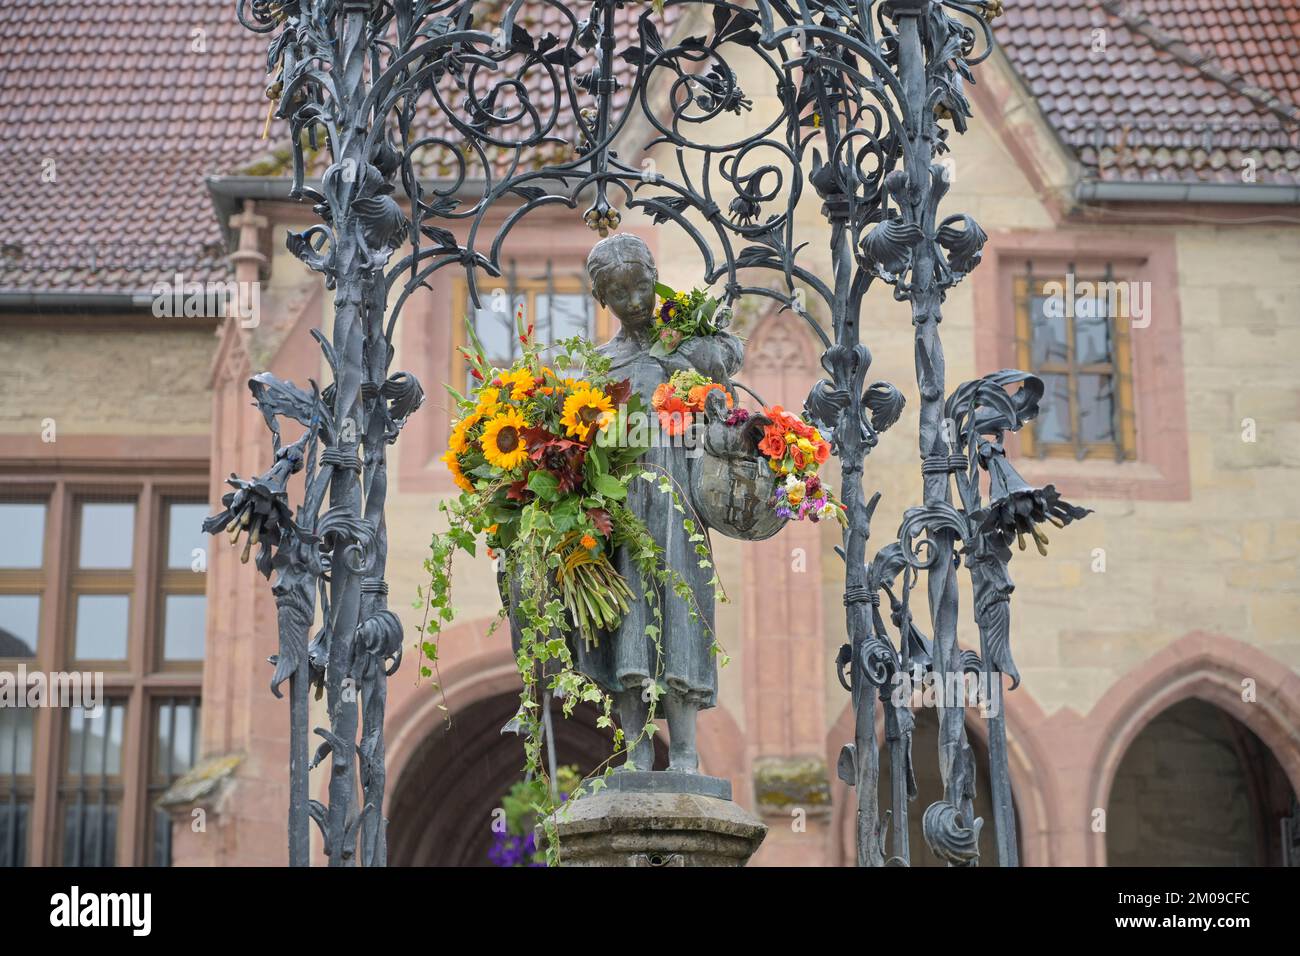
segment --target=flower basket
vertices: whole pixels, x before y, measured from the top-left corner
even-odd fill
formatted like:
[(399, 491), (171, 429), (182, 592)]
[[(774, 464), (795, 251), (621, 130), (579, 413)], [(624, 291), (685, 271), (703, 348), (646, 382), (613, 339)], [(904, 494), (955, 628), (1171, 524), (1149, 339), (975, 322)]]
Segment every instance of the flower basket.
[(691, 462), (692, 497), (699, 515), (709, 527), (728, 537), (746, 540), (763, 540), (775, 535), (787, 520), (777, 515), (772, 506), (779, 478), (757, 447), (770, 420), (762, 414), (748, 415), (741, 423), (729, 425), (728, 421), (735, 421), (721, 392), (713, 391), (705, 402), (702, 453)]

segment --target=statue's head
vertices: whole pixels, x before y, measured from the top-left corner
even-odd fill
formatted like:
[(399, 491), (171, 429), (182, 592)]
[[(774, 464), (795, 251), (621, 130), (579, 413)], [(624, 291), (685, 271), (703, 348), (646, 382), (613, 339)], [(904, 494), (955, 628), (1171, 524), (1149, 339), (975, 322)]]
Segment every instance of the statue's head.
[(656, 300), (655, 286), (657, 273), (653, 257), (646, 243), (635, 235), (619, 233), (602, 240), (595, 245), (588, 257), (586, 266), (593, 294), (600, 303), (610, 309), (628, 331), (635, 332), (650, 328), (653, 323)]

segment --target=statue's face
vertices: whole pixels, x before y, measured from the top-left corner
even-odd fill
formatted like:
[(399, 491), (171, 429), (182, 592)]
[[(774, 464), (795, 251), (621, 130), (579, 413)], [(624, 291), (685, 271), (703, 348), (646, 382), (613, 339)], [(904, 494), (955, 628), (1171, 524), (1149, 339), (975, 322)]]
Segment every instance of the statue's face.
[(627, 330), (633, 332), (649, 328), (653, 322), (656, 299), (655, 285), (656, 277), (654, 269), (641, 262), (633, 260), (624, 260), (615, 267), (602, 273), (596, 291), (599, 299), (616, 315)]

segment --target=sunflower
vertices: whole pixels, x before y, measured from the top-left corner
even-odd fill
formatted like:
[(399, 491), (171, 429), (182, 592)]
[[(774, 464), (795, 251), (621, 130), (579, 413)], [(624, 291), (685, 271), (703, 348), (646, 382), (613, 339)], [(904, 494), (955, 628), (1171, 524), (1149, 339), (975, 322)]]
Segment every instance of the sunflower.
[(489, 463), (506, 471), (511, 471), (524, 462), (528, 457), (527, 447), (521, 433), (527, 424), (522, 414), (516, 409), (508, 408), (488, 421), (481, 438), (483, 454)]
[(464, 491), (471, 492), (475, 490), (473, 485), (463, 473), (456, 453), (449, 449), (442, 457), (442, 461), (446, 464), (456, 485)]
[(588, 387), (578, 390), (565, 399), (561, 421), (568, 435), (584, 441), (594, 428), (605, 429), (613, 419), (613, 406), (608, 396), (598, 389)]
[(518, 369), (502, 373), (499, 378), (503, 386), (510, 386), (510, 399), (517, 401), (524, 399), (535, 384), (533, 375), (529, 369), (524, 366)]
[(454, 425), (449, 438), (449, 450), (456, 455), (464, 453), (468, 448), (468, 440), (467, 433), (480, 419), (480, 414), (476, 411), (467, 415)]

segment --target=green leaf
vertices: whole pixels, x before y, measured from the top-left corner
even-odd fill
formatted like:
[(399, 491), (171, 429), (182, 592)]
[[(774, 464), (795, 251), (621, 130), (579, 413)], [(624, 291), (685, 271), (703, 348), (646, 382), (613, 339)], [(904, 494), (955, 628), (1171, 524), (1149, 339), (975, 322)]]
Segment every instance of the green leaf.
[(597, 475), (609, 472), (608, 455), (604, 447), (597, 442), (588, 449), (586, 456), (586, 462), (589, 477), (594, 479)]
[(596, 489), (603, 495), (614, 500), (622, 500), (626, 498), (627, 490), (623, 482), (606, 473), (594, 477), (593, 483)]
[(546, 501), (554, 501), (558, 493), (558, 480), (548, 472), (538, 469), (530, 473), (527, 484), (529, 489), (535, 493), (538, 497)]

